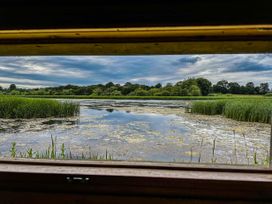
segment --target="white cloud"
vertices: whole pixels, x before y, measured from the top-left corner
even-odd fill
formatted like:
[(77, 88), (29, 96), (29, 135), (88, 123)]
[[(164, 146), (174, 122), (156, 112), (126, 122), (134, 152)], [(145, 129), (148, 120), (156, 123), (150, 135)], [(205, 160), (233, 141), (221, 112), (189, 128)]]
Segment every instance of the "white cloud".
[(258, 83), (266, 81), (269, 82), (272, 76), (272, 54), (240, 54), (238, 55), (173, 55), (169, 56), (165, 55), (157, 56), (58, 56), (14, 57), (0, 57), (0, 83), (6, 86), (11, 83), (15, 83), (21, 86), (37, 87), (44, 86), (52, 86), (58, 84), (90, 84), (105, 83), (111, 81), (122, 84), (128, 81), (139, 83), (152, 84), (161, 83), (165, 84), (169, 82), (174, 83), (192, 77), (204, 77), (210, 80), (214, 83), (223, 79), (244, 83), (251, 81)]

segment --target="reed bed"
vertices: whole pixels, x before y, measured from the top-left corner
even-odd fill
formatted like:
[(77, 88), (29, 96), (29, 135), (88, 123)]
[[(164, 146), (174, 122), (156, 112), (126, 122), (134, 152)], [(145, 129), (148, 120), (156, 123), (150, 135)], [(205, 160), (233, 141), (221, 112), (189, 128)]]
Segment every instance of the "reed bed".
[(192, 113), (202, 114), (207, 115), (219, 115), (221, 114), (226, 117), (239, 121), (255, 122), (266, 123), (271, 123), (272, 105), (272, 100), (250, 99), (252, 100), (238, 99), (235, 100), (229, 100), (201, 101), (193, 102), (192, 107)]
[(24, 151), (17, 151), (17, 144), (18, 143), (14, 142), (11, 144), (10, 153), (11, 158), (23, 158), (34, 159), (38, 159), (69, 160), (113, 160), (113, 155), (109, 153), (106, 148), (105, 154), (93, 153), (90, 148), (88, 152), (78, 155), (73, 153), (65, 147), (64, 143), (63, 142), (59, 149), (57, 149), (57, 137), (55, 137), (51, 136), (51, 142), (45, 150), (40, 150), (36, 151), (31, 148), (29, 148)]
[(59, 117), (65, 117), (74, 116), (79, 114), (79, 104), (74, 103), (70, 102), (61, 102), (56, 100), (44, 99), (34, 99), (17, 97), (7, 96), (0, 96), (0, 118), (10, 119), (17, 118), (27, 118), (25, 119), (34, 118)]
[(215, 115), (222, 114), (225, 106), (226, 102), (225, 100), (216, 100), (212, 101), (201, 101), (193, 102), (192, 107), (191, 113), (196, 113), (206, 115)]

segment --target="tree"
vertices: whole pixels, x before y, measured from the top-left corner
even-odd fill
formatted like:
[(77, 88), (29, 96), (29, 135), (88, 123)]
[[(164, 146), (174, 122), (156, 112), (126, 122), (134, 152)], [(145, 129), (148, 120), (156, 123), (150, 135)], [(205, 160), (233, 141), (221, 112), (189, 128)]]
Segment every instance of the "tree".
[(134, 91), (134, 90), (138, 87), (133, 84), (129, 82), (126, 82), (124, 86), (122, 87), (121, 91), (122, 95), (127, 95)]
[(269, 92), (269, 84), (267, 83), (261, 83), (260, 86), (260, 94), (265, 94)]
[(240, 85), (236, 82), (231, 82), (229, 83), (228, 84), (228, 89), (230, 93), (235, 94), (239, 94), (240, 92)]
[(161, 91), (156, 93), (155, 96), (169, 96), (172, 94), (167, 90), (161, 90)]
[(163, 86), (159, 83), (155, 85), (155, 88), (161, 88)]
[(114, 96), (121, 96), (122, 95), (120, 91), (116, 90), (112, 91), (111, 95)]
[(98, 87), (94, 89), (92, 93), (93, 96), (99, 96), (103, 94), (103, 89), (99, 87)]
[(192, 85), (190, 88), (190, 95), (195, 96), (200, 96), (201, 95), (201, 91), (199, 87), (195, 85)]
[(130, 95), (139, 96), (147, 96), (148, 95), (148, 91), (141, 88), (139, 88), (134, 91), (130, 93)]
[(254, 94), (255, 92), (255, 87), (253, 82), (249, 82), (246, 84), (247, 94)]
[(189, 90), (184, 88), (182, 88), (179, 86), (174, 86), (173, 88), (172, 86), (171, 93), (169, 93), (173, 96), (188, 96), (189, 94)]
[(257, 86), (255, 88), (255, 94), (260, 94), (260, 88), (261, 87)]
[(105, 86), (107, 88), (109, 88), (115, 85), (114, 84), (113, 82), (108, 82)]
[(189, 88), (193, 85), (198, 86), (198, 84), (196, 80), (197, 79), (192, 78), (190, 78), (188, 79), (183, 81), (177, 82), (175, 86), (180, 86), (182, 88), (191, 89)]
[(222, 93), (224, 94), (228, 93), (228, 81), (224, 80), (220, 80), (222, 81), (218, 81), (216, 85), (213, 86), (213, 88), (214, 92), (218, 93)]
[(10, 91), (15, 90), (16, 90), (16, 85), (14, 84), (10, 84), (9, 89)]
[(199, 88), (200, 88), (202, 95), (207, 96), (209, 94), (212, 84), (210, 81), (204, 78), (197, 78), (196, 80)]
[(155, 96), (159, 91), (160, 93), (160, 89), (156, 88), (152, 88), (148, 91), (148, 95)]

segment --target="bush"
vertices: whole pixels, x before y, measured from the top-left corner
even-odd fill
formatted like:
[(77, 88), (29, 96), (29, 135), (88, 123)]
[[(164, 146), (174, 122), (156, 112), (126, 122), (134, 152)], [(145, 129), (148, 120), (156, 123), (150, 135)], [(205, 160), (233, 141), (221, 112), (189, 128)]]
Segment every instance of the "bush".
[(266, 93), (265, 96), (272, 96), (272, 93), (270, 92), (268, 93)]
[(195, 85), (192, 85), (190, 88), (190, 95), (195, 96), (200, 96), (201, 95), (201, 91), (199, 87)]

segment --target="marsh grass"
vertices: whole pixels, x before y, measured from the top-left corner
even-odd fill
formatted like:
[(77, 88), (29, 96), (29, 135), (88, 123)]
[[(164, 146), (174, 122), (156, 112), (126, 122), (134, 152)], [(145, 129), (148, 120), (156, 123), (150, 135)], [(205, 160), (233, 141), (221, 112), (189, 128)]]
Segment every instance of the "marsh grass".
[(73, 116), (79, 114), (79, 105), (71, 102), (61, 102), (56, 100), (44, 99), (36, 99), (24, 98), (9, 96), (0, 96), (0, 118), (10, 119), (13, 118), (35, 118), (58, 117), (64, 117)]
[(93, 153), (89, 147), (89, 152), (78, 155), (72, 153), (71, 150), (68, 151), (65, 146), (64, 143), (61, 144), (60, 151), (58, 151), (57, 146), (57, 137), (55, 137), (51, 136), (51, 140), (50, 143), (46, 149), (42, 151), (35, 151), (31, 148), (26, 149), (26, 151), (20, 152), (17, 151), (16, 142), (13, 142), (11, 145), (10, 152), (10, 156), (13, 158), (19, 158), (40, 159), (57, 159), (66, 160), (70, 159), (83, 160), (113, 160), (113, 155), (109, 153), (107, 149), (106, 150), (105, 154)]
[(223, 110), (225, 106), (226, 102), (225, 100), (216, 100), (214, 101), (201, 101), (193, 102), (191, 112), (194, 113), (202, 114), (207, 115), (213, 115), (222, 114)]
[(226, 117), (239, 121), (255, 122), (266, 123), (270, 123), (271, 114), (272, 110), (272, 100), (252, 99), (249, 100), (245, 99), (234, 99), (232, 100), (227, 100), (201, 101), (193, 102), (192, 107), (192, 113), (202, 114), (207, 115), (219, 115), (221, 114)]
[(215, 156), (216, 144), (216, 138), (213, 139), (212, 152), (212, 157), (211, 161), (212, 163), (216, 163), (216, 159), (217, 160)]

